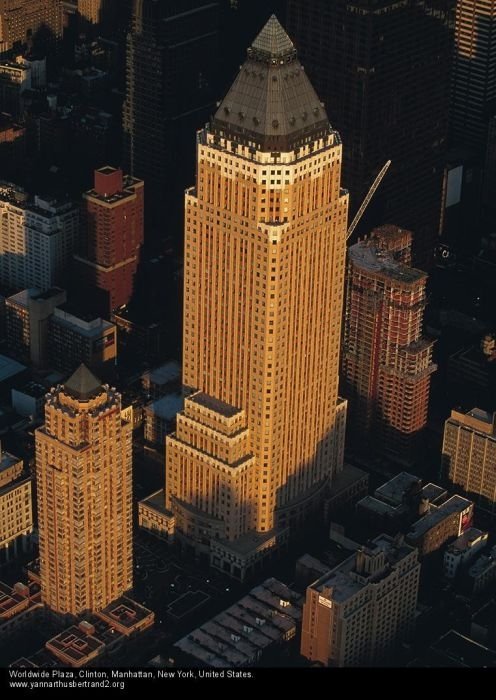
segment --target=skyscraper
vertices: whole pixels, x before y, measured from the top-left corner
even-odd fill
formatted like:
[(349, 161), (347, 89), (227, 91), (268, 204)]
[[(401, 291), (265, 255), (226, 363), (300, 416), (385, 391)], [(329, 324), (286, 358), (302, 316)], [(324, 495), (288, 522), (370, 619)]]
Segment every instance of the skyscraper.
[[(183, 383), (189, 394), (184, 411), (178, 415), (176, 433), (167, 439), (166, 489), (163, 528), (199, 553), (210, 557), (211, 564), (241, 578), (287, 528), (302, 521), (319, 500), (337, 468), (343, 402), (338, 403), (338, 374), (345, 259), (348, 197), (340, 182), (342, 150), (340, 136), (330, 127), (327, 115), (299, 61), (293, 43), (273, 15), (248, 50), (248, 57), (208, 127), (198, 133), (196, 186), (186, 193), (183, 364)], [(142, 523), (150, 503), (141, 503)]]
[(356, 212), (378, 172), (389, 158), (393, 161), (391, 167), (374, 197), (358, 231), (363, 232), (383, 223), (392, 223), (414, 231), (414, 263), (423, 265), (431, 260), (439, 228), (443, 171), (443, 153), (446, 136), (449, 99), (449, 66), (451, 47), (448, 19), (451, 0), (403, 0), (357, 0), (351, 3), (344, 0), (288, 0), (288, 26), (307, 70), (327, 108), (331, 121), (341, 134), (345, 145), (343, 164), (343, 180), (350, 193), (350, 214)]
[(47, 396), (44, 426), (36, 431), (36, 462), (41, 585), (43, 602), (55, 612), (77, 615), (85, 611), (99, 611), (132, 587), (132, 426), (121, 419), (121, 396), (114, 390), (101, 382), (82, 364), (65, 384), (52, 389)]
[(456, 7), (455, 32), (455, 43), (453, 56), (451, 108), (451, 137), (456, 145), (470, 147), (479, 155), (483, 156), (487, 137), (489, 118), (494, 115), (494, 102), (496, 98), (496, 0), (458, 0)]
[(144, 234), (143, 212), (144, 208), (144, 182), (122, 174), (122, 170), (106, 166), (95, 171), (94, 188), (83, 195), (82, 224), (80, 254), (74, 257), (77, 274), (77, 287), (102, 315), (109, 316), (113, 309), (128, 303), (132, 295), (134, 278), (138, 265)]
[(425, 306), (426, 273), (408, 266), (411, 256), (411, 233), (388, 225), (375, 230), (369, 238), (350, 247), (349, 255), (346, 309), (342, 371), (346, 396), (349, 400), (348, 435), (350, 442), (365, 449), (373, 448), (402, 462), (411, 463), (418, 455), (419, 437), (426, 424), (431, 373), (436, 369), (431, 360), (433, 343), (422, 336), (423, 314)]
[(167, 212), (168, 227), (182, 214), (180, 208), (176, 210), (175, 203), (189, 180), (194, 162), (194, 139), (190, 135), (208, 119), (214, 106), (213, 86), (215, 82), (219, 60), (219, 2), (210, 0), (186, 0), (180, 3), (170, 3), (165, 0), (134, 0), (132, 26), (127, 43), (127, 63), (126, 96), (123, 112), (124, 152), (124, 166), (131, 175), (145, 180), (147, 188), (146, 209), (160, 236), (165, 236), (163, 212)]

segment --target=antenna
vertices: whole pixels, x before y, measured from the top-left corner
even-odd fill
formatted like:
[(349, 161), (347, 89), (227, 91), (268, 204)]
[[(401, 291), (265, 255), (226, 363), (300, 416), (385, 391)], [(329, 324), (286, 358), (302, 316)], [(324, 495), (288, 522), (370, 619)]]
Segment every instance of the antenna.
[(363, 215), (367, 207), (391, 164), (391, 160), (388, 160), (383, 167), (377, 176), (367, 194), (348, 229), (347, 234), (347, 240), (350, 238)]

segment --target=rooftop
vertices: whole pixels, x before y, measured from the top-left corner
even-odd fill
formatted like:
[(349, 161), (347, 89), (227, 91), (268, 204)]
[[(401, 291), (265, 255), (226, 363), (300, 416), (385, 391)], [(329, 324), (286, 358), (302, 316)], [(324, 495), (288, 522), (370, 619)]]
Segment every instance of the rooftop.
[(183, 408), (183, 396), (179, 393), (171, 393), (173, 394), (168, 394), (157, 400), (149, 404), (145, 408), (146, 413), (153, 413), (153, 415), (164, 420), (173, 420), (178, 412), (180, 412)]
[(400, 507), (391, 505), (370, 495), (368, 495), (358, 501), (357, 506), (370, 510), (379, 515), (383, 515), (393, 517), (402, 513), (403, 511)]
[(23, 365), (17, 361), (3, 355), (0, 355), (0, 382), (5, 381), (26, 370), (26, 366)]
[(431, 505), (429, 513), (420, 518), (417, 522), (413, 524), (407, 536), (414, 541), (426, 534), (430, 530), (440, 523), (449, 516), (457, 513), (461, 513), (473, 505), (471, 501), (458, 495), (454, 495), (446, 501), (440, 506)]
[(0, 446), (0, 473), (9, 469), (14, 465), (20, 463), (21, 459), (1, 449), (1, 443)]
[(103, 641), (88, 632), (82, 631), (81, 626), (74, 625), (65, 630), (51, 639), (46, 644), (46, 648), (63, 661), (67, 658), (72, 665), (82, 665), (101, 653), (105, 646)]
[(218, 668), (246, 666), (253, 664), (265, 649), (289, 636), (293, 635), (300, 622), (302, 613), (302, 597), (272, 577), (250, 591), (245, 597), (177, 642), (175, 646), (202, 664)]
[(378, 498), (393, 505), (401, 505), (407, 495), (415, 491), (420, 491), (421, 483), (421, 479), (415, 475), (405, 472), (401, 472), (384, 484), (375, 490), (374, 495)]
[[(416, 550), (414, 548), (404, 543), (402, 539), (392, 537), (383, 534), (378, 536), (365, 547), (350, 556), (312, 584), (311, 588), (324, 595), (326, 594), (326, 589), (332, 589), (332, 600), (341, 603), (346, 601), (358, 593), (371, 583), (379, 580), (389, 573), (396, 564)], [(366, 556), (374, 556), (382, 553), (384, 556), (385, 566), (373, 576), (356, 574), (357, 558), (362, 550)]]
[(490, 554), (482, 554), (470, 568), (468, 572), (469, 577), (473, 578), (477, 578), (483, 574), (489, 569), (496, 566), (496, 547), (492, 547)]
[(81, 364), (77, 370), (72, 375), (64, 384), (64, 393), (68, 394), (79, 400), (86, 401), (102, 393), (103, 389), (102, 384), (84, 364)]
[(198, 392), (187, 397), (187, 400), (205, 408), (211, 411), (219, 414), (227, 418), (231, 418), (241, 412), (241, 410), (216, 398), (202, 392)]
[(181, 374), (181, 369), (180, 364), (174, 361), (170, 361), (158, 367), (148, 371), (143, 374), (143, 379), (147, 378), (150, 383), (160, 385), (167, 384), (180, 378)]
[(417, 269), (408, 266), (396, 260), (390, 252), (386, 251), (380, 247), (375, 239), (369, 239), (361, 241), (349, 247), (349, 256), (354, 266), (371, 273), (384, 276), (398, 282), (407, 284), (411, 284), (427, 278), (427, 273)]
[(44, 397), (46, 393), (46, 389), (44, 385), (38, 383), (33, 381), (30, 381), (17, 390), (18, 392), (26, 395), (36, 399)]
[(115, 626), (126, 633), (130, 633), (145, 623), (153, 623), (154, 616), (152, 612), (132, 599), (122, 596), (97, 613), (100, 618), (111, 626)]
[(64, 304), (63, 306), (54, 309), (53, 314), (53, 321), (62, 326), (71, 329), (79, 335), (92, 339), (96, 339), (100, 338), (103, 332), (115, 326), (113, 324), (99, 317), (95, 313), (77, 311), (73, 306)]
[(488, 533), (481, 531), (476, 528), (469, 528), (453, 542), (449, 545), (448, 551), (455, 553), (461, 553), (469, 550), (482, 539), (487, 539)]
[(308, 136), (316, 138), (330, 132), (329, 122), (326, 112), (297, 57), (297, 53), (291, 39), (273, 14), (249, 48), (247, 58), (234, 82), (216, 112), (212, 124), (213, 133), (223, 133), (236, 140), (253, 141), (264, 150), (291, 151)]

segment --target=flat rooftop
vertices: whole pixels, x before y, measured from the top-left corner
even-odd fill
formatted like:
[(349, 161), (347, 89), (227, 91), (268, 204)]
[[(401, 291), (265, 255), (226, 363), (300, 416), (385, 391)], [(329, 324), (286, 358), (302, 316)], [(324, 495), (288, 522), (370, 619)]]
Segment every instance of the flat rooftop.
[(173, 394), (168, 394), (161, 398), (149, 404), (145, 408), (146, 413), (153, 413), (154, 416), (166, 420), (173, 420), (178, 412), (180, 412), (183, 408), (183, 396), (179, 393), (171, 393)]
[(415, 475), (403, 471), (375, 490), (374, 495), (378, 498), (393, 505), (401, 505), (406, 495), (416, 487), (420, 490), (421, 484), (421, 479)]
[(403, 511), (400, 507), (391, 505), (370, 495), (369, 495), (357, 501), (357, 506), (371, 511), (378, 515), (392, 517), (396, 516), (402, 513)]
[(368, 480), (369, 476), (368, 473), (359, 468), (347, 463), (345, 463), (342, 470), (333, 478), (330, 490), (330, 496), (331, 498), (348, 489), (352, 485), (363, 480)]
[(461, 553), (470, 549), (473, 545), (486, 536), (487, 540), (488, 533), (482, 531), (476, 528), (469, 528), (463, 533), (453, 542), (449, 546), (448, 551), (457, 552)]
[(373, 555), (384, 551), (386, 568), (380, 571), (373, 577), (358, 576), (355, 570), (357, 554), (356, 552), (328, 572), (312, 584), (311, 588), (320, 593), (324, 593), (325, 589), (332, 588), (332, 599), (337, 602), (342, 603), (348, 600), (372, 583), (382, 578), (390, 572), (391, 568), (411, 553), (414, 548), (387, 535), (382, 534), (378, 536), (362, 549), (368, 554)]
[(47, 392), (46, 388), (43, 385), (33, 381), (30, 381), (17, 390), (18, 392), (26, 395), (36, 399), (44, 397)]
[(142, 375), (143, 379), (148, 379), (152, 383), (158, 385), (163, 385), (178, 380), (181, 376), (181, 369), (180, 364), (174, 361), (170, 361), (158, 367), (146, 372)]
[(26, 366), (10, 358), (0, 354), (0, 382), (5, 381), (9, 379), (26, 370)]
[(392, 254), (380, 248), (374, 239), (368, 239), (357, 243), (349, 247), (349, 256), (354, 265), (368, 272), (387, 277), (396, 281), (411, 284), (427, 277), (427, 273), (415, 268), (412, 268), (394, 259)]
[(219, 414), (227, 418), (231, 418), (240, 413), (242, 409), (237, 408), (218, 399), (201, 392), (199, 392), (188, 397), (187, 400), (197, 404), (211, 411)]
[(473, 565), (469, 568), (468, 572), (468, 576), (472, 578), (476, 578), (482, 575), (486, 571), (496, 565), (496, 547), (492, 547), (490, 554), (483, 554), (479, 556)]
[(0, 453), (0, 472), (6, 471), (16, 464), (22, 461), (20, 458), (15, 456), (8, 452), (1, 450)]
[(431, 509), (429, 513), (420, 518), (417, 522), (413, 524), (407, 536), (415, 540), (421, 537), (438, 524), (451, 515), (457, 513), (461, 513), (472, 505), (471, 501), (455, 494), (440, 506), (431, 505)]
[(101, 653), (105, 646), (103, 641), (90, 634), (85, 633), (77, 626), (71, 626), (48, 641), (46, 647), (60, 658), (59, 654), (68, 658), (76, 664), (80, 664), (96, 655)]
[(124, 628), (130, 631), (141, 625), (143, 621), (151, 619), (153, 622), (153, 613), (146, 608), (130, 598), (123, 595), (105, 608), (99, 611), (97, 615), (110, 625), (116, 625)]
[(101, 336), (103, 332), (116, 327), (112, 323), (92, 314), (83, 314), (83, 318), (79, 315), (67, 311), (62, 306), (54, 309), (52, 319), (58, 324), (71, 330), (77, 334), (90, 339), (97, 339)]

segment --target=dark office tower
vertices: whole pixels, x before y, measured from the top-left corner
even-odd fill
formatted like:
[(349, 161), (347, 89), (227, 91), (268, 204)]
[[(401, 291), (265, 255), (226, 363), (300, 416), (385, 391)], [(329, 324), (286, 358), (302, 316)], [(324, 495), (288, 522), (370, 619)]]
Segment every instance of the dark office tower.
[(452, 75), (451, 136), (454, 143), (472, 148), (474, 152), (483, 154), (487, 138), (488, 124), (489, 118), (495, 113), (496, 91), (496, 0), (458, 0), (456, 8), (455, 35)]
[(123, 119), (125, 169), (133, 176), (145, 180), (147, 190), (146, 207), (149, 228), (151, 223), (160, 237), (178, 221), (183, 213), (179, 194), (190, 181), (194, 171), (195, 130), (203, 125), (215, 107), (214, 87), (219, 63), (219, 39), (220, 3), (210, 0), (134, 0), (132, 26), (127, 43), (127, 80)]
[(341, 134), (344, 142), (343, 183), (350, 191), (350, 216), (354, 215), (385, 161), (391, 158), (392, 164), (357, 231), (365, 232), (382, 223), (393, 223), (414, 231), (414, 260), (417, 265), (429, 264), (438, 234), (442, 186), (443, 149), (446, 135), (449, 94), (448, 72), (450, 56), (450, 36), (448, 26), (448, 6), (452, 0), (401, 0), (332, 0), (288, 0), (288, 30), (295, 39), (303, 64), (325, 104), (332, 124)]

